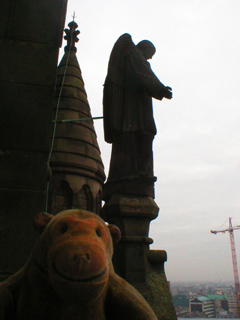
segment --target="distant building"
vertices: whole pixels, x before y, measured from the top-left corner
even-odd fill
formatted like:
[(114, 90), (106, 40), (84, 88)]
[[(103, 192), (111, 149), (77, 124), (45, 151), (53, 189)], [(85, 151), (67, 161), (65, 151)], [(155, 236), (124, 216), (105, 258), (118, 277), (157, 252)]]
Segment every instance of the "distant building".
[(215, 309), (214, 302), (213, 300), (206, 297), (200, 296), (190, 300), (189, 303), (189, 309), (190, 313), (198, 312), (200, 313), (204, 312), (208, 318), (215, 318)]
[(238, 310), (237, 303), (237, 299), (235, 294), (231, 294), (227, 296), (228, 302), (228, 308), (229, 316), (232, 317), (236, 317), (237, 319), (238, 315)]
[(226, 318), (224, 319), (228, 318), (228, 311), (225, 310), (221, 310), (219, 313), (218, 318)]
[(221, 312), (224, 311), (228, 311), (228, 304), (227, 297), (224, 293), (223, 295), (217, 294), (210, 294), (206, 297), (214, 301), (215, 311), (215, 312), (216, 317), (219, 317)]

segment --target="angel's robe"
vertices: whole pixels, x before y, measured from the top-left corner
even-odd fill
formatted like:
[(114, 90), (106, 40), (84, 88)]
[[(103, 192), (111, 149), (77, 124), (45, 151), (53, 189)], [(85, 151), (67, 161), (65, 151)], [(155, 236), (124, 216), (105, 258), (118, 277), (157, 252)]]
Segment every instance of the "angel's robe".
[(130, 193), (145, 194), (153, 197), (153, 186), (156, 179), (153, 175), (153, 165), (152, 142), (156, 132), (156, 128), (153, 116), (152, 101), (152, 97), (161, 100), (166, 93), (167, 89), (158, 79), (151, 69), (150, 65), (139, 49), (133, 44), (130, 34), (123, 34), (117, 41), (114, 46), (110, 57), (107, 76), (105, 81), (103, 101), (104, 127), (105, 141), (112, 144), (112, 151), (109, 174), (104, 193), (106, 198), (112, 193), (120, 193), (124, 192), (129, 188)]
[(156, 128), (153, 116), (152, 101), (152, 97), (162, 100), (167, 89), (158, 79), (151, 69), (150, 65), (145, 58), (140, 50), (133, 43), (130, 35), (124, 33), (118, 40), (113, 48), (109, 63), (108, 72), (104, 87), (104, 96), (103, 103), (105, 140), (112, 144), (116, 135), (129, 132), (144, 132), (156, 134)]

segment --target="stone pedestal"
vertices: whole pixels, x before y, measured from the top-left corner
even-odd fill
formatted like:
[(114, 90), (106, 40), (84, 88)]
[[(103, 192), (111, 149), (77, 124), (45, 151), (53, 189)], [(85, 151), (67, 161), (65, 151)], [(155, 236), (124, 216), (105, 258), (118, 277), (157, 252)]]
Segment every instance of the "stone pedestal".
[(135, 197), (135, 196), (148, 197), (154, 198), (154, 184), (157, 179), (156, 177), (147, 177), (143, 176), (144, 177), (125, 178), (117, 179), (118, 180), (108, 179), (104, 186), (103, 191), (103, 200), (108, 201), (112, 196), (120, 194), (124, 194), (131, 195)]
[(133, 285), (145, 298), (154, 310), (159, 320), (172, 320), (177, 319), (176, 316), (164, 270), (164, 263), (167, 259), (166, 251), (160, 250), (150, 250), (149, 245), (154, 242), (149, 236), (149, 225), (151, 221), (157, 218), (159, 209), (154, 200), (150, 197), (131, 196), (127, 195), (115, 194), (105, 204), (101, 213), (102, 218), (109, 223), (117, 225), (120, 229), (122, 234), (122, 239), (114, 248), (113, 264), (116, 272), (127, 281)]

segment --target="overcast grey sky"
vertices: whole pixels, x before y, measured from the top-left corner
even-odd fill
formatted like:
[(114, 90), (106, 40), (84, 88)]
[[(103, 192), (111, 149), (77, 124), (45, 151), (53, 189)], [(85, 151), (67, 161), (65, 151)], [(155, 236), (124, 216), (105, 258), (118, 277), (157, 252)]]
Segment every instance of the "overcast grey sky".
[[(218, 229), (229, 217), (233, 217), (233, 225), (240, 224), (240, 55), (240, 0), (234, 0), (101, 0), (90, 0), (86, 1), (68, 0), (68, 9), (66, 24), (70, 22), (74, 11), (80, 32), (77, 55), (85, 84), (85, 87), (93, 116), (102, 116), (102, 87), (107, 71), (108, 60), (112, 47), (119, 36), (126, 32), (131, 34), (135, 44), (144, 39), (152, 41), (158, 50), (150, 62), (154, 72), (165, 85), (173, 87), (173, 100), (154, 101), (154, 114), (158, 132), (154, 141), (154, 171), (158, 179), (155, 185), (155, 200), (160, 209), (159, 217), (151, 223), (150, 236), (155, 240), (151, 248), (167, 250), (168, 260), (165, 265), (166, 277), (171, 281), (218, 281), (233, 280), (233, 273), (229, 234), (212, 235), (209, 229)], [(111, 145), (104, 142), (102, 120), (96, 120), (95, 126), (105, 168), (107, 175), (110, 157)], [(239, 268), (240, 266), (240, 229), (234, 232)], [(222, 228), (228, 228), (227, 221)], [(60, 59), (63, 53), (61, 49)]]

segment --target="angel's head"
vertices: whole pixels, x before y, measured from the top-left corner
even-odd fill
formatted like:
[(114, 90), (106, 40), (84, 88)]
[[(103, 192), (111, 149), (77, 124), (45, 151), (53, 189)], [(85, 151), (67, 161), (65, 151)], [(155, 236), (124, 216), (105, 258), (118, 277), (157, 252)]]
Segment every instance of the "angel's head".
[(147, 60), (152, 58), (156, 51), (156, 50), (155, 46), (151, 42), (147, 40), (142, 40), (144, 41), (140, 41), (137, 45), (137, 48), (141, 51), (146, 59)]

